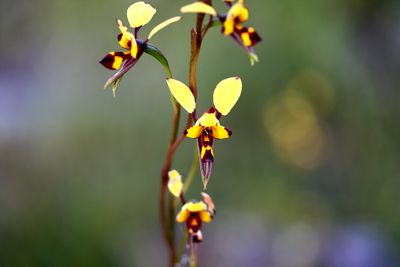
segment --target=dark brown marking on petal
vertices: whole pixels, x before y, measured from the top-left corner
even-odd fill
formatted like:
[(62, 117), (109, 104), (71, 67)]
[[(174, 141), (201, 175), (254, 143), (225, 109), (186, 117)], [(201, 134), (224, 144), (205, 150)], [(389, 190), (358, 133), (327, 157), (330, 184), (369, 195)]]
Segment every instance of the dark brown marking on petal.
[(228, 128), (224, 127), (224, 128), (228, 133), (229, 138), (232, 134), (232, 131)]
[(193, 242), (198, 243), (202, 242), (203, 238), (202, 234), (201, 236), (201, 232), (199, 229), (199, 231), (195, 233), (191, 236), (193, 236)]
[(251, 32), (249, 32), (251, 43), (252, 41), (252, 46), (253, 46), (260, 42), (261, 40), (262, 42), (262, 38), (258, 35), (259, 34), (255, 31)]
[(123, 61), (127, 59), (130, 56), (122, 52), (110, 52), (98, 63), (102, 64), (105, 67), (109, 69), (114, 70), (119, 69)]
[(202, 147), (202, 156), (201, 160), (203, 161), (207, 161), (208, 160), (212, 162), (214, 160), (213, 151), (212, 147), (210, 146), (206, 146)]
[(204, 147), (212, 147), (213, 143), (212, 129), (207, 127), (207, 128), (204, 129), (203, 132), (200, 137), (201, 141), (201, 146)]
[[(254, 46), (262, 40), (262, 39), (258, 34), (253, 27), (244, 27), (239, 24), (237, 26), (236, 24), (234, 31), (237, 35), (239, 39), (241, 39), (242, 44), (248, 47), (250, 47)], [(250, 41), (250, 45), (245, 45), (245, 43), (242, 36), (248, 36), (248, 38)]]
[(212, 108), (208, 108), (210, 109), (206, 112), (211, 114), (217, 112), (216, 108), (214, 107), (210, 107)]

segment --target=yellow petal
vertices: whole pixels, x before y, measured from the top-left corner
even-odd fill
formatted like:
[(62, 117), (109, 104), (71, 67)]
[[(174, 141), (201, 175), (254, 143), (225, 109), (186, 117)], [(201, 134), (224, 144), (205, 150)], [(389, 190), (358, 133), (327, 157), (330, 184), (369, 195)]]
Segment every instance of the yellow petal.
[(213, 127), (212, 128), (212, 136), (217, 139), (225, 139), (230, 137), (231, 133), (231, 131), (222, 126), (215, 126)]
[(181, 210), (177, 215), (176, 220), (179, 223), (187, 222), (186, 221), (188, 218), (190, 213), (186, 208), (185, 210), (183, 206)]
[(120, 19), (117, 19), (116, 21), (121, 33), (124, 34), (129, 33), (127, 27), (125, 26), (124, 25)]
[(135, 38), (132, 38), (131, 43), (131, 56), (136, 59), (138, 51), (138, 48)]
[(180, 16), (176, 16), (176, 17), (171, 18), (159, 24), (153, 28), (149, 34), (148, 39), (150, 39), (159, 31), (169, 25), (180, 20), (181, 18)]
[(168, 176), (170, 180), (181, 180), (182, 176), (180, 174), (177, 170), (172, 170), (168, 172)]
[(247, 8), (242, 5), (241, 4), (237, 18), (238, 18), (240, 22), (244, 22), (248, 20), (249, 16), (249, 12)]
[(234, 19), (231, 17), (230, 19), (229, 17), (224, 21), (223, 26), (224, 32), (223, 30), (224, 35), (229, 35), (233, 33), (234, 32), (234, 28), (235, 24)]
[(242, 88), (242, 83), (240, 77), (233, 77), (222, 80), (217, 86), (214, 91), (213, 98), (215, 108), (223, 115), (227, 115), (236, 103), (240, 96)]
[(129, 32), (126, 26), (124, 26), (121, 20), (117, 19), (117, 24), (119, 28), (122, 35), (120, 41), (119, 39), (119, 43), (123, 48), (130, 49), (128, 42), (135, 38), (134, 37), (133, 34)]
[(118, 42), (120, 45), (122, 47), (126, 49), (130, 49), (131, 47), (131, 41), (133, 37), (133, 34), (131, 37), (129, 34), (125, 34), (121, 33), (118, 37)]
[(203, 130), (203, 127), (201, 126), (195, 126), (197, 125), (193, 126), (185, 130), (184, 134), (188, 137), (191, 138), (198, 138), (201, 134)]
[(249, 14), (248, 9), (243, 5), (243, 1), (239, 1), (239, 2), (233, 5), (228, 12), (226, 19), (223, 24), (224, 28), (224, 33), (225, 35), (229, 35), (233, 33), (235, 26), (238, 23), (248, 20)]
[[(123, 48), (130, 49), (131, 49), (131, 55), (133, 58), (137, 58), (138, 48), (134, 35), (128, 31), (127, 27), (123, 25), (122, 21), (118, 19), (117, 18), (117, 23), (122, 35), (120, 41), (119, 39), (119, 43)], [(131, 43), (129, 48), (129, 42)]]
[(166, 81), (171, 93), (179, 104), (189, 113), (193, 113), (194, 110), (196, 105), (194, 96), (193, 95), (190, 89), (183, 83), (177, 80), (169, 78)]
[(243, 2), (239, 1), (239, 2), (233, 5), (228, 12), (227, 17), (233, 17), (234, 19), (238, 18), (239, 22), (243, 22), (247, 20), (248, 20), (249, 15), (249, 11), (248, 10), (243, 4)]
[(134, 28), (142, 26), (150, 22), (153, 16), (156, 12), (156, 8), (155, 10), (150, 4), (147, 4), (142, 1), (133, 4), (128, 8), (127, 13), (128, 20), (131, 27)]
[(179, 173), (179, 172), (175, 170), (172, 170), (168, 172), (169, 179), (168, 184), (168, 188), (171, 193), (176, 197), (179, 197), (181, 193), (183, 188), (182, 177)]
[(219, 125), (219, 121), (216, 117), (216, 114), (214, 113), (207, 113), (209, 112), (205, 113), (196, 121), (196, 125), (200, 125), (204, 127), (210, 127), (214, 126)]
[(246, 47), (250, 47), (252, 44), (252, 42), (250, 38), (250, 34), (248, 32), (244, 32), (240, 34), (240, 37), (243, 43)]
[(185, 208), (187, 211), (192, 212), (196, 212), (205, 211), (207, 210), (207, 206), (206, 205), (203, 201), (198, 201), (200, 202), (190, 202), (186, 203), (182, 209)]
[(204, 211), (200, 212), (199, 214), (201, 221), (207, 223), (211, 221), (212, 219), (212, 218), (209, 213), (210, 212)]
[(183, 13), (202, 13), (209, 14), (213, 16), (217, 16), (217, 13), (213, 7), (202, 2), (197, 2), (181, 7), (180, 11)]

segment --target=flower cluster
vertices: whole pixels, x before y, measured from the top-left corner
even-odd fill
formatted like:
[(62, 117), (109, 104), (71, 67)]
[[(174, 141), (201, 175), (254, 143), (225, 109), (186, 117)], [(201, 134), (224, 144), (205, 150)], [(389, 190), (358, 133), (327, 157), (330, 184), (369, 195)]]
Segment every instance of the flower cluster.
[[(117, 72), (108, 79), (104, 87), (112, 86), (114, 96), (122, 78), (138, 61), (144, 53), (151, 55), (161, 63), (165, 69), (167, 74), (166, 82), (173, 100), (174, 108), (173, 133), (165, 164), (162, 171), (160, 197), (160, 216), (163, 232), (170, 249), (171, 266), (176, 263), (174, 259), (179, 258), (174, 253), (174, 236), (169, 233), (174, 233), (175, 224), (171, 223), (172, 215), (168, 220), (165, 210), (167, 205), (165, 200), (167, 189), (171, 193), (170, 197), (169, 210), (175, 210), (174, 196), (181, 201), (182, 206), (175, 219), (179, 223), (186, 223), (186, 228), (188, 245), (192, 247), (203, 240), (202, 224), (211, 222), (215, 215), (215, 206), (211, 197), (207, 193), (201, 192), (202, 200), (186, 201), (185, 194), (195, 174), (199, 162), (200, 169), (204, 190), (207, 188), (212, 172), (215, 155), (213, 146), (214, 140), (227, 139), (232, 135), (232, 131), (221, 125), (220, 120), (222, 116), (228, 115), (239, 99), (242, 89), (242, 80), (238, 77), (232, 77), (224, 79), (217, 84), (213, 93), (213, 105), (205, 112), (198, 116), (196, 108), (196, 100), (197, 90), (191, 91), (196, 85), (196, 74), (190, 73), (190, 86), (172, 77), (168, 61), (158, 48), (148, 41), (159, 31), (169, 25), (180, 20), (180, 16), (173, 17), (159, 24), (151, 30), (147, 37), (143, 39), (139, 38), (139, 33), (143, 27), (151, 21), (157, 10), (149, 4), (141, 1), (133, 4), (127, 9), (127, 16), (130, 28), (126, 27), (120, 19), (115, 20), (120, 31), (116, 40), (125, 51), (114, 51), (106, 54), (100, 62), (103, 66)], [(183, 13), (197, 13), (196, 30), (192, 29), (192, 51), (190, 63), (190, 69), (195, 70), (198, 55), (203, 37), (210, 28), (220, 25), (222, 34), (230, 37), (246, 51), (252, 63), (259, 61), (253, 47), (262, 40), (253, 27), (243, 26), (249, 17), (249, 11), (243, 0), (239, 0), (235, 3), (231, 0), (224, 0), (228, 8), (227, 13), (219, 13), (213, 8), (211, 0), (203, 0), (184, 6), (179, 10)], [(182, 176), (178, 171), (171, 169), (172, 159), (177, 148), (184, 137), (197, 140), (198, 158), (194, 162), (192, 170), (183, 182)], [(177, 135), (181, 107), (188, 112), (188, 124), (178, 139)], [(209, 22), (203, 26), (203, 18), (209, 15)], [(166, 228), (172, 226), (172, 231)]]

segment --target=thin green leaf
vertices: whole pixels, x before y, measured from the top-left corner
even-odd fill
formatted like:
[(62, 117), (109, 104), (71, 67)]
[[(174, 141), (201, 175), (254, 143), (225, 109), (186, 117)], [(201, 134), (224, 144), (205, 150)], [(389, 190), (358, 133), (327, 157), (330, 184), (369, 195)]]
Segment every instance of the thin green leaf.
[(163, 65), (164, 68), (166, 72), (167, 78), (172, 78), (172, 76), (168, 61), (166, 58), (158, 48), (153, 45), (149, 43), (147, 43), (145, 47), (144, 52), (152, 56)]

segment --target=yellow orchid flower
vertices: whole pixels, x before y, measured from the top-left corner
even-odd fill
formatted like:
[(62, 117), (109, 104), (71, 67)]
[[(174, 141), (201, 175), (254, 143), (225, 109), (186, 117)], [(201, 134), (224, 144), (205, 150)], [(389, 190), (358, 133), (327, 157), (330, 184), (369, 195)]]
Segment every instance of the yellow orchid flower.
[(223, 25), (222, 30), (222, 34), (230, 36), (241, 46), (246, 50), (249, 55), (252, 65), (259, 60), (252, 47), (261, 41), (261, 37), (258, 34), (253, 27), (246, 27), (241, 24), (248, 20), (249, 14), (248, 8), (244, 4), (244, 0), (239, 0), (235, 3), (231, 0), (225, 0), (225, 2), (229, 8), (228, 13), (226, 14), (221, 14), (217, 13), (213, 7), (202, 2), (196, 2), (182, 7), (180, 11), (183, 13), (201, 13), (208, 14), (212, 16), (217, 18)]
[[(231, 110), (238, 100), (240, 96), (242, 88), (241, 78), (237, 77), (232, 77), (222, 80), (216, 87), (213, 96), (214, 107), (212, 107), (199, 118), (196, 120), (195, 125), (186, 129), (184, 133), (187, 137), (197, 139), (198, 141), (199, 156), (201, 160), (200, 166), (204, 187), (206, 187), (211, 175), (212, 167), (214, 159), (213, 142), (214, 139), (225, 139), (230, 137), (232, 133), (229, 129), (220, 125), (219, 119), (222, 115), (226, 116)], [(183, 83), (177, 80), (171, 79), (167, 79), (167, 84), (171, 93), (179, 104), (187, 111), (194, 114), (196, 118), (195, 109), (196, 106), (195, 99), (190, 89)]]
[(200, 242), (203, 240), (202, 227), (202, 223), (209, 223), (212, 219), (212, 215), (207, 206), (203, 201), (193, 201), (187, 203), (183, 205), (180, 211), (175, 218), (178, 223), (186, 223), (188, 232), (190, 237), (193, 242)]
[(133, 29), (133, 33), (129, 31), (122, 21), (118, 19), (116, 20), (120, 33), (118, 36), (118, 42), (122, 48), (126, 49), (128, 51), (122, 52), (116, 51), (106, 54), (100, 62), (106, 68), (113, 70), (120, 70), (110, 78), (109, 78), (104, 87), (106, 88), (111, 85), (113, 85), (113, 95), (115, 96), (118, 83), (122, 77), (130, 68), (134, 66), (145, 50), (148, 43), (149, 39), (153, 37), (156, 33), (170, 24), (180, 20), (179, 16), (171, 18), (159, 24), (151, 30), (147, 38), (143, 41), (137, 37), (141, 27), (149, 23), (157, 11), (149, 4), (142, 1), (133, 4), (127, 9), (127, 16), (129, 24)]

